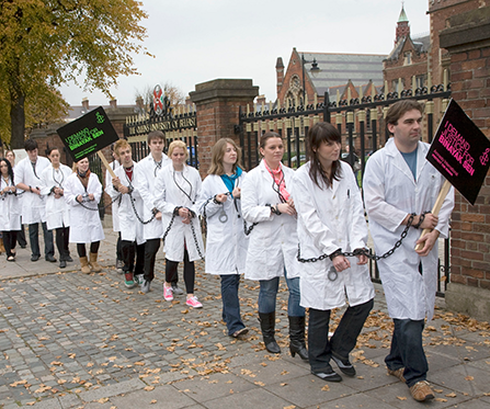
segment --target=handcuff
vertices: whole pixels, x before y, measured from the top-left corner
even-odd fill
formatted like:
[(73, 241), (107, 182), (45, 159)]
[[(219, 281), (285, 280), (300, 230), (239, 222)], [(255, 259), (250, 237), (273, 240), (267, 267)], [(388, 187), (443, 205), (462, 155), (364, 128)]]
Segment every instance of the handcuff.
[[(216, 204), (218, 204), (222, 205), (221, 210), (219, 214), (218, 219), (220, 222), (224, 224), (225, 223), (228, 221), (228, 216), (225, 211), (224, 208), (224, 203), (217, 201), (215, 195), (214, 199), (213, 199)], [(224, 194), (227, 196), (230, 196), (231, 194), (232, 193), (228, 192)]]
[(334, 266), (332, 265), (329, 270), (327, 276), (328, 279), (332, 282), (336, 281), (338, 277), (338, 273)]

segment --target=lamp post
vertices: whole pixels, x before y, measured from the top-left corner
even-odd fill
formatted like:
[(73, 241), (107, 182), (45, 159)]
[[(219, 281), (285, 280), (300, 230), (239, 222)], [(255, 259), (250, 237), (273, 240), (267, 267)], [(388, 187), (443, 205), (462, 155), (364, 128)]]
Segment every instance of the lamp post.
[(305, 64), (310, 63), (312, 63), (312, 67), (309, 71), (318, 71), (319, 69), (318, 64), (315, 57), (312, 61), (310, 61), (305, 59), (304, 57), (304, 53), (303, 52), (301, 57), (302, 63), (302, 79), (303, 85), (303, 104), (306, 109), (306, 100), (305, 79)]

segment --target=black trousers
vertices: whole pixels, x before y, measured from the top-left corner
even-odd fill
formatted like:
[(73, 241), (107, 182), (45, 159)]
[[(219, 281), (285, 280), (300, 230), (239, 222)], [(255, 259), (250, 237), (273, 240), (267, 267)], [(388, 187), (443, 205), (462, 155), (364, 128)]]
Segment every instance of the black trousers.
[(123, 272), (134, 272), (135, 275), (139, 275), (143, 273), (145, 250), (145, 244), (137, 245), (136, 242), (122, 240), (121, 243), (122, 256), (122, 260), (124, 263)]
[[(184, 251), (184, 270), (183, 275), (187, 294), (194, 294), (195, 270), (194, 262), (190, 262), (188, 252), (186, 248)], [(176, 279), (178, 274), (177, 271), (179, 262), (166, 259), (166, 263), (165, 282), (176, 283)]]
[(17, 242), (20, 246), (25, 248), (27, 245), (27, 243), (25, 233), (24, 226), (25, 225), (21, 224), (21, 230), (17, 232)]
[(328, 338), (330, 314), (332, 310), (320, 310), (309, 308), (308, 339), (308, 352), (310, 365), (312, 372), (322, 372), (330, 368), (330, 361), (332, 354), (341, 359), (348, 359), (350, 352), (354, 349), (358, 337), (374, 303), (373, 298), (366, 303), (347, 308), (339, 324), (330, 340)]
[[(40, 257), (39, 239), (38, 235), (39, 231), (39, 223), (29, 224), (29, 237), (31, 249), (32, 256)], [(45, 221), (42, 225), (44, 240), (44, 247), (45, 257), (49, 255), (54, 256), (54, 251), (53, 236), (52, 231), (48, 230)]]
[(154, 278), (154, 272), (156, 256), (161, 244), (161, 239), (150, 239), (146, 241), (144, 259), (144, 280), (151, 282)]
[(123, 260), (122, 249), (122, 245), (121, 232), (118, 232), (118, 239), (116, 243), (116, 259), (119, 260)]
[[(77, 252), (80, 258), (81, 257), (87, 257), (85, 245), (84, 243), (77, 243)], [(100, 241), (95, 242), (91, 243), (90, 248), (90, 252), (93, 253), (98, 253), (98, 252), (100, 245)]]
[(17, 231), (1, 231), (4, 245), (6, 251), (7, 257), (13, 256), (12, 250), (15, 249), (17, 237)]
[(60, 255), (60, 260), (66, 260), (70, 253), (69, 252), (69, 227), (64, 227), (56, 229), (56, 233), (55, 238), (57, 248)]

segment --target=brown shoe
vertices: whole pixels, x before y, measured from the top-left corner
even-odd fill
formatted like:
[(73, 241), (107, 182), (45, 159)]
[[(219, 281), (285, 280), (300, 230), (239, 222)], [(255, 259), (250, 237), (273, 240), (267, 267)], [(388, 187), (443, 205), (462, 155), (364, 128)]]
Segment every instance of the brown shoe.
[(419, 402), (423, 402), (434, 398), (434, 394), (428, 382), (426, 381), (419, 381), (411, 387), (410, 388), (410, 392), (412, 396), (415, 400)]
[(406, 383), (406, 381), (403, 375), (404, 371), (404, 370), (403, 366), (402, 368), (398, 368), (397, 370), (390, 370), (388, 367), (387, 371), (388, 375), (394, 376), (398, 378), (401, 382)]
[(96, 272), (100, 272), (102, 271), (102, 267), (99, 265), (97, 261), (98, 253), (90, 253), (90, 261), (89, 263), (92, 269), (92, 271)]
[(82, 273), (86, 274), (90, 274), (91, 273), (91, 269), (89, 265), (87, 257), (80, 257), (80, 261), (81, 269)]

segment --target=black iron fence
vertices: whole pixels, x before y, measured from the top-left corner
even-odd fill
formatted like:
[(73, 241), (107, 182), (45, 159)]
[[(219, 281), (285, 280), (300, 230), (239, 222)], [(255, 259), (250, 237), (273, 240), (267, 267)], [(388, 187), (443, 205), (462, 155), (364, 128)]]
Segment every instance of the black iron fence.
[(138, 161), (142, 159), (149, 154), (149, 149), (147, 143), (147, 135), (152, 131), (159, 130), (165, 133), (167, 148), (171, 142), (176, 139), (184, 141), (186, 143), (189, 155), (187, 164), (199, 168), (198, 149), (197, 122), (195, 108), (188, 105), (183, 107), (178, 107), (174, 115), (171, 110), (168, 115), (156, 115), (153, 113), (132, 116), (127, 118), (123, 129), (125, 137), (131, 145), (133, 160)]
[[(358, 98), (330, 100), (328, 93), (324, 94), (324, 101), (316, 104), (281, 107), (268, 105), (240, 110), (240, 142), (243, 153), (244, 164), (247, 169), (255, 167), (259, 161), (259, 141), (262, 134), (269, 130), (277, 132), (282, 136), (285, 142), (285, 153), (283, 162), (290, 167), (297, 168), (307, 161), (305, 139), (309, 128), (319, 121), (335, 122), (342, 136), (344, 152), (341, 157), (354, 167), (361, 190), (365, 164), (371, 153), (382, 147), (389, 137), (384, 118), (389, 106), (402, 99), (414, 98), (425, 105), (425, 113), (423, 123), (424, 140), (430, 143), (435, 130), (435, 124), (438, 124), (449, 101), (450, 93), (450, 85), (441, 85), (406, 90)], [(438, 295), (443, 296), (449, 279), (450, 269), (450, 258), (449, 239), (446, 239), (441, 247), (439, 262), (439, 272)], [(380, 281), (376, 263), (370, 263), (370, 270), (373, 281)]]

